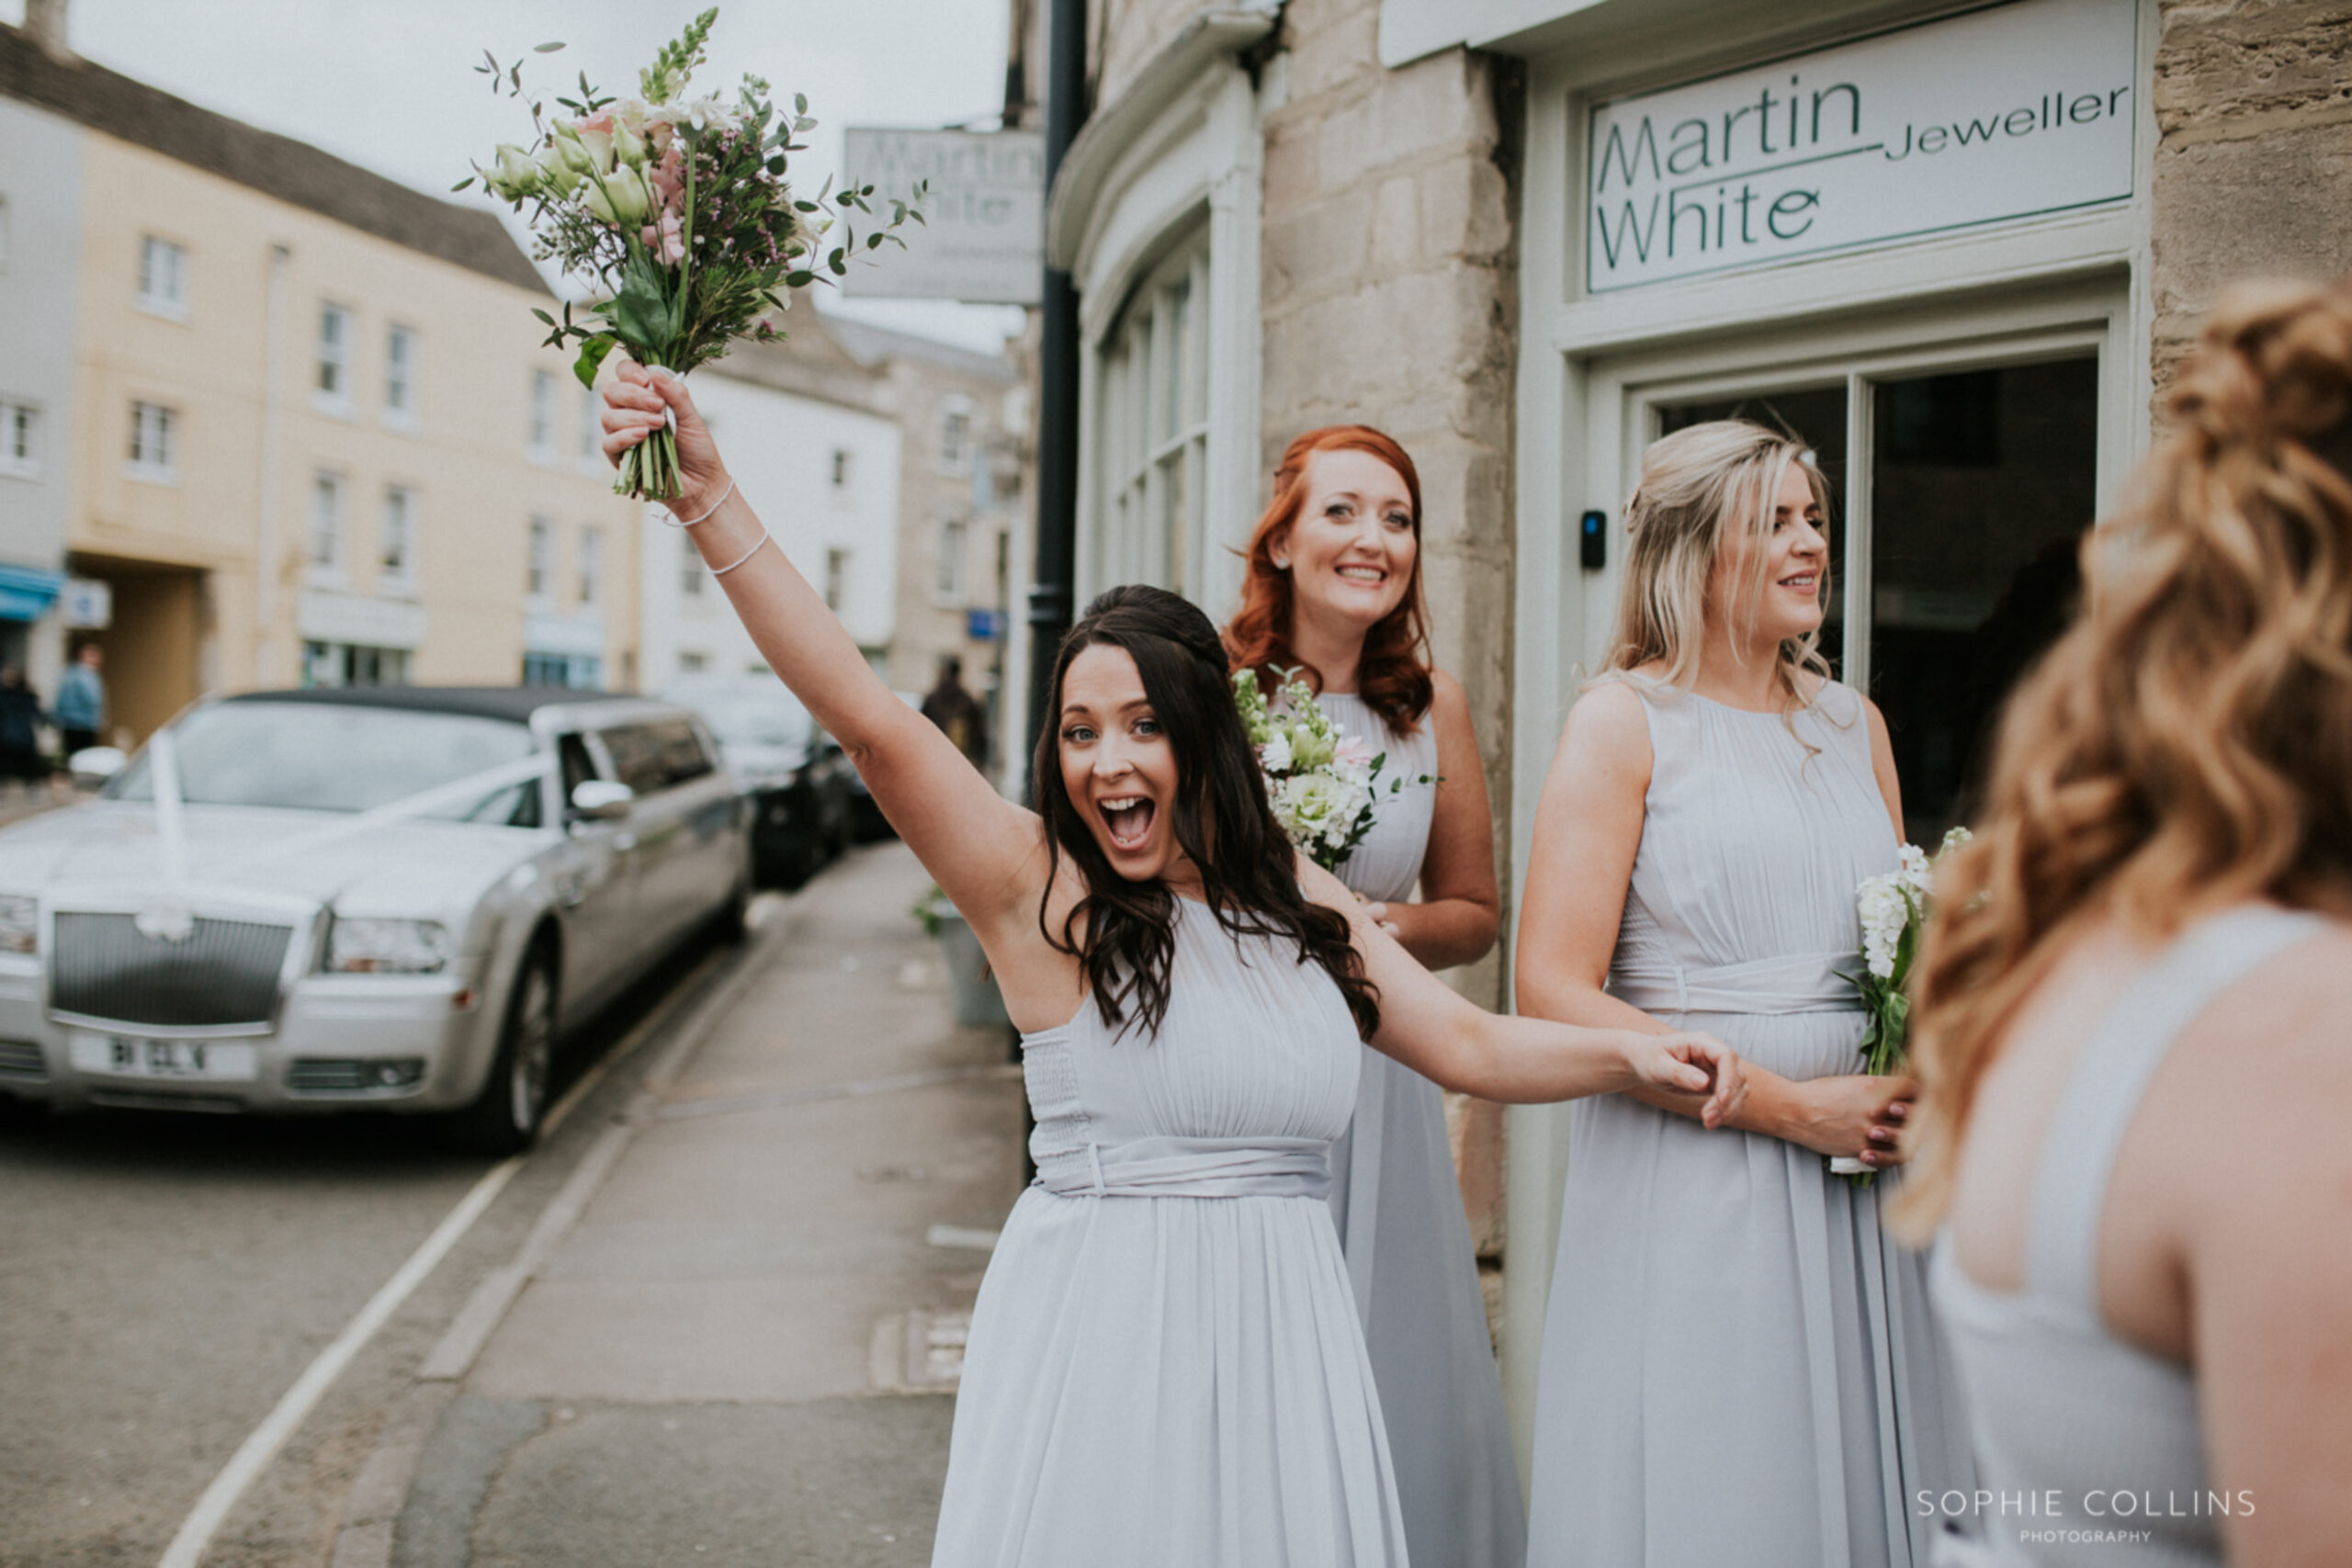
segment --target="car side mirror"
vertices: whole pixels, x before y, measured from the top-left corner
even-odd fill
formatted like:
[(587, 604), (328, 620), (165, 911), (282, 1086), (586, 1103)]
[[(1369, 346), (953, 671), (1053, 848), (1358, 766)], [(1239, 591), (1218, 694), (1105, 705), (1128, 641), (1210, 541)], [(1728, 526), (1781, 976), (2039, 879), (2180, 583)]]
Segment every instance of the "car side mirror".
[(627, 818), (635, 795), (631, 786), (616, 781), (590, 778), (574, 784), (570, 803), (574, 820), (612, 820)]
[(121, 771), (128, 761), (127, 754), (119, 749), (108, 745), (83, 749), (73, 753), (68, 760), (68, 767), (74, 784), (80, 787), (96, 788), (108, 782)]

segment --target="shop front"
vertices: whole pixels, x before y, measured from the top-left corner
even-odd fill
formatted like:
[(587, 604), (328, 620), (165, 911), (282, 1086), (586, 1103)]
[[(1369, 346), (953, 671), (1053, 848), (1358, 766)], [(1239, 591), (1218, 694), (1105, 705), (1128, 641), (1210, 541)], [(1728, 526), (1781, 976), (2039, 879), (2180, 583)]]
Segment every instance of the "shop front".
[[(1902, 777), (1909, 837), (1928, 843), (1968, 815), (2001, 697), (2062, 625), (2077, 596), (2075, 547), (2147, 443), (2151, 390), (2150, 168), (2157, 130), (2148, 98), (2156, 9), (2137, 0), (2018, 0), (1986, 7), (1489, 4), (1467, 8), (1390, 0), (1382, 7), (1384, 61), (1462, 43), (1525, 58), (1516, 457), (1513, 840), (1522, 869), (1534, 807), (1568, 705), (1603, 656), (1623, 559), (1623, 512), (1648, 442), (1699, 421), (1741, 416), (1795, 434), (1815, 453), (1832, 482), (1835, 575), (1824, 651), (1886, 712)], [(1524, 1442), (1567, 1149), (1564, 1114), (1528, 1108), (1510, 1122), (1503, 1371)]]

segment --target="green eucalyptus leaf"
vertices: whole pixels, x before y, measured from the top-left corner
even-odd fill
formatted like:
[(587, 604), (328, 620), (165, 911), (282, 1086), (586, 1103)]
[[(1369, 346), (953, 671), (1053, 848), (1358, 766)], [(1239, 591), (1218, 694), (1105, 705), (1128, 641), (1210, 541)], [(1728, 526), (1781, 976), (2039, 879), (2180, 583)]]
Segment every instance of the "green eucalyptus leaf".
[(602, 364), (617, 344), (617, 340), (609, 333), (597, 333), (585, 338), (574, 365), (575, 375), (582, 385), (593, 389)]
[(452, 193), (463, 191), (475, 183), (473, 176), (469, 176), (450, 187)]
[(562, 50), (567, 46), (561, 41), (549, 41), (535, 46), (534, 52), (543, 54), (556, 52)]
[(537, 319), (551, 328), (557, 325), (555, 318), (544, 309), (533, 308), (532, 314)]

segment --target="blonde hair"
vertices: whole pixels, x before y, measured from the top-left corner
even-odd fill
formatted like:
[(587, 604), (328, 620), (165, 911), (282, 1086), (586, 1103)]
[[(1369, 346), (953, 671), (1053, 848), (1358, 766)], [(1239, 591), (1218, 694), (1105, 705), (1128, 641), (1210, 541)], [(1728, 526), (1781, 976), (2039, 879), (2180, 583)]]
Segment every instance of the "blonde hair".
[[(1685, 686), (1695, 674), (1702, 643), (1708, 589), (1726, 540), (1742, 531), (1759, 542), (1770, 538), (1779, 490), (1791, 465), (1802, 470), (1826, 521), (1830, 504), (1827, 482), (1801, 443), (1746, 420), (1696, 423), (1651, 444), (1644, 452), (1639, 484), (1624, 511), (1630, 545), (1614, 628), (1601, 671), (1602, 678), (1662, 662), (1667, 683)], [(1802, 705), (1812, 696), (1797, 675), (1804, 671), (1826, 680), (1829, 671), (1817, 650), (1818, 631), (1781, 640), (1773, 651), (1781, 685)], [(1766, 550), (1756, 548), (1727, 613), (1734, 615), (1735, 648), (1749, 643), (1769, 567)]]
[(1941, 914), (1930, 928), (1915, 979), (1913, 1060), (1924, 1086), (1912, 1124), (1911, 1170), (1894, 1215), (1906, 1234), (1921, 1238), (1945, 1213), (1973, 1099), (2015, 1008), (2049, 971), (2074, 920), (2112, 913), (2138, 933), (2163, 938), (2204, 912), (2256, 897), (2342, 911), (2352, 903), (2352, 287), (2244, 286), (2224, 295), (2168, 400), (2174, 429), (2142, 469), (2128, 507), (2085, 542), (2088, 607), (2010, 701), (1994, 763), (1986, 819), (1942, 871)]

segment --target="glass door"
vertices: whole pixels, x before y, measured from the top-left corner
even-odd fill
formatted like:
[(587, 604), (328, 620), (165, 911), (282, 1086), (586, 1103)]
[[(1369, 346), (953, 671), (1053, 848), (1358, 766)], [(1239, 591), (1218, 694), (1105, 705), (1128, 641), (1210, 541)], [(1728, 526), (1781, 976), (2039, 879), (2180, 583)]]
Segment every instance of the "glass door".
[(1641, 393), (1633, 432), (1643, 441), (1710, 419), (1747, 418), (1805, 441), (1833, 485), (1832, 548), (1841, 564), (1843, 585), (1835, 584), (1822, 647), (1841, 677), (1876, 699), (1889, 723), (1911, 841), (1929, 846), (1975, 807), (2003, 699), (2064, 626), (2079, 595), (2076, 547), (2095, 516), (2098, 484), (2099, 363), (2095, 346), (2003, 365), (1845, 367), (1797, 383)]

